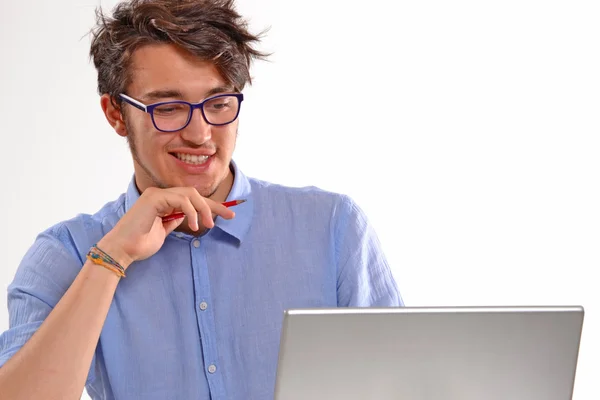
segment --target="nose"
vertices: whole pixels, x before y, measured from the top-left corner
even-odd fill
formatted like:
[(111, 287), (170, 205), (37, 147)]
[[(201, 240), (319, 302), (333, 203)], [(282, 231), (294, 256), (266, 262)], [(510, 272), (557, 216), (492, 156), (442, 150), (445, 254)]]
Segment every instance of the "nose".
[(208, 124), (204, 118), (200, 109), (193, 109), (191, 117), (189, 124), (182, 130), (180, 134), (183, 139), (194, 144), (201, 145), (207, 142), (211, 139), (212, 133), (211, 125)]

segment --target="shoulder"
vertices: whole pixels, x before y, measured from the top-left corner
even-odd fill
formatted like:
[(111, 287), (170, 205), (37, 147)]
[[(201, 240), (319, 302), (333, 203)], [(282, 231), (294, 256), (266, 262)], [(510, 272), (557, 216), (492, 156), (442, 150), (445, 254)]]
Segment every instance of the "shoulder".
[(350, 195), (325, 190), (315, 186), (297, 187), (291, 187), (255, 179), (250, 179), (257, 217), (272, 220), (282, 221), (299, 226), (309, 225), (314, 229), (324, 229), (329, 231), (335, 242), (339, 242), (350, 233), (348, 231), (360, 232), (370, 229), (368, 220), (364, 212), (354, 199)]
[(257, 199), (257, 204), (267, 207), (276, 208), (285, 208), (287, 212), (294, 211), (315, 214), (326, 214), (336, 218), (344, 218), (353, 214), (363, 214), (362, 210), (349, 195), (326, 190), (315, 186), (293, 187), (269, 182), (253, 178), (249, 178), (253, 196)]
[(92, 214), (81, 213), (70, 219), (59, 222), (39, 233), (25, 257), (23, 261), (30, 259), (37, 260), (59, 255), (83, 262), (85, 255), (91, 246), (100, 239), (115, 225), (124, 212), (124, 194), (117, 199), (105, 204), (101, 209)]
[(83, 266), (89, 248), (114, 226), (122, 209), (123, 199), (121, 195), (117, 200), (108, 203), (97, 212), (93, 214), (80, 214), (71, 219), (59, 222), (39, 233), (20, 261), (13, 281), (9, 287), (10, 293), (25, 292), (44, 300), (49, 304), (57, 302), (71, 284)]

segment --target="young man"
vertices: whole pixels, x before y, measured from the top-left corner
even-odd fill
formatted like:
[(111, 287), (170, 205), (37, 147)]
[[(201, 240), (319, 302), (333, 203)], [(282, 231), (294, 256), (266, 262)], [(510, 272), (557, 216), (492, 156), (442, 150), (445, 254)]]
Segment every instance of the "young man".
[[(313, 188), (293, 189), (246, 177), (232, 160), (244, 85), (248, 84), (251, 59), (264, 56), (250, 45), (259, 39), (251, 34), (229, 0), (131, 0), (118, 6), (110, 19), (100, 13), (90, 52), (97, 69), (101, 106), (111, 127), (129, 142), (136, 173), (126, 193), (93, 215), (82, 215), (59, 224), (40, 234), (22, 261), (8, 292), (10, 328), (0, 336), (0, 399), (79, 399), (84, 386), (93, 399), (272, 399), (283, 310), (298, 307), (343, 307), (402, 306), (402, 300), (376, 237), (359, 208), (347, 197)], [(228, 209), (221, 202), (245, 199), (243, 203)], [(162, 217), (178, 212), (186, 216), (165, 222)], [(90, 190), (101, 189), (102, 182), (89, 182)]]

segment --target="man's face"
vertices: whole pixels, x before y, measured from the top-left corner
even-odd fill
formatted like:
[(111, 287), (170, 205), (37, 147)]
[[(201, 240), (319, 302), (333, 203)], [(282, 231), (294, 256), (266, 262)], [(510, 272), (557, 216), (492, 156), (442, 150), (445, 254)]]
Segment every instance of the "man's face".
[[(136, 182), (141, 192), (151, 186), (164, 188), (168, 187), (189, 186), (195, 187), (203, 197), (213, 197), (218, 201), (224, 200), (229, 192), (233, 179), (229, 166), (236, 141), (238, 121), (222, 126), (209, 125), (204, 119), (199, 109), (195, 109), (189, 125), (182, 130), (170, 133), (161, 132), (155, 128), (150, 115), (123, 102), (123, 116), (134, 163)], [(163, 101), (182, 100), (195, 103), (219, 93), (232, 93), (233, 87), (224, 80), (212, 63), (199, 60), (188, 53), (172, 45), (160, 44), (141, 47), (134, 52), (130, 69), (131, 81), (125, 94), (147, 105)]]

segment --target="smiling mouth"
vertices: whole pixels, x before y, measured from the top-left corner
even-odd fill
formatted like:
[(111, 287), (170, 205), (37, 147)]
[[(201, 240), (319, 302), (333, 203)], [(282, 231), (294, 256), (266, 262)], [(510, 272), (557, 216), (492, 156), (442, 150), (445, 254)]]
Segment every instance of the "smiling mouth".
[(207, 162), (211, 156), (194, 155), (183, 153), (169, 153), (173, 156), (177, 158), (181, 161), (187, 164), (194, 165), (201, 165)]

